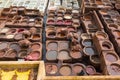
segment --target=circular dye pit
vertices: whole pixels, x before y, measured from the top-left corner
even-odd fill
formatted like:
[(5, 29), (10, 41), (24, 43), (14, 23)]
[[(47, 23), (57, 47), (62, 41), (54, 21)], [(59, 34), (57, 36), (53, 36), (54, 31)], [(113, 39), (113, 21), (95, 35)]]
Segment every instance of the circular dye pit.
[(93, 45), (92, 40), (86, 39), (84, 40), (83, 41), (83, 46), (88, 47), (92, 46)]
[(33, 43), (31, 46), (32, 51), (33, 50), (38, 49), (40, 49), (41, 45), (38, 43)]
[(60, 60), (69, 60), (70, 59), (69, 52), (67, 51), (60, 51), (58, 54), (57, 58)]
[(48, 51), (46, 54), (46, 59), (49, 60), (56, 60), (57, 58), (57, 53), (58, 55), (57, 51)]
[(20, 46), (18, 43), (11, 43), (9, 46), (10, 48), (16, 50), (17, 52), (20, 51), (21, 47)]
[(84, 53), (89, 56), (96, 54), (95, 53), (94, 49), (91, 47), (86, 47), (84, 48), (85, 52)]
[(49, 44), (48, 42), (47, 49), (52, 50), (57, 50), (58, 48), (58, 44), (55, 42), (50, 42)]
[(0, 45), (0, 50), (8, 48), (8, 43), (6, 42), (1, 42)]
[(87, 74), (92, 75), (96, 73), (96, 71), (94, 67), (92, 66), (87, 66), (86, 69)]
[(105, 59), (110, 62), (114, 62), (118, 60), (118, 58), (115, 54), (111, 53), (107, 53), (105, 56)]
[(58, 69), (58, 67), (56, 65), (52, 64), (47, 64), (45, 68), (46, 68), (46, 73), (52, 75), (57, 73)]
[(70, 67), (68, 66), (63, 66), (59, 69), (59, 73), (63, 76), (67, 76), (71, 75), (72, 71)]

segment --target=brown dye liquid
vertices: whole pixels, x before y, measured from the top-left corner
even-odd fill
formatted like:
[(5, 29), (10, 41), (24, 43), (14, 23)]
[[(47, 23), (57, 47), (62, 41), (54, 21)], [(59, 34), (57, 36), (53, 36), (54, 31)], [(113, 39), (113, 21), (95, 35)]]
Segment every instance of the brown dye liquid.
[(108, 13), (106, 11), (102, 10), (100, 12), (102, 15), (106, 15)]
[(58, 70), (58, 67), (55, 65), (48, 65), (50, 64), (46, 65), (45, 69), (46, 67), (46, 73), (49, 74), (56, 74)]
[(84, 16), (84, 17), (86, 21), (89, 21), (93, 18), (90, 16)]
[(36, 40), (40, 39), (40, 35), (33, 35), (32, 39)]
[(97, 34), (97, 38), (101, 39), (105, 39), (107, 37), (105, 37), (103, 33), (103, 35), (101, 34)]
[(117, 57), (111, 53), (110, 55), (110, 53), (105, 56), (105, 57), (108, 61), (113, 62), (117, 61)]
[(57, 51), (49, 51), (48, 53), (47, 51), (46, 58), (49, 60), (56, 60), (57, 58)]
[(0, 50), (5, 49), (8, 47), (8, 43), (3, 42), (1, 43), (0, 44)]
[(73, 68), (74, 73), (78, 74), (79, 73), (83, 70), (83, 67), (78, 65), (75, 65)]
[(88, 28), (95, 28), (97, 27), (93, 24), (88, 24)]
[(96, 0), (96, 4), (100, 5), (104, 4), (102, 2), (102, 0)]
[(0, 38), (4, 38), (5, 36), (5, 34), (0, 34)]
[(0, 51), (0, 57), (4, 57), (3, 56), (5, 53), (5, 51)]
[(58, 57), (56, 57), (60, 60), (66, 60), (70, 59), (69, 53), (66, 51), (61, 51), (58, 53)]
[(95, 3), (95, 0), (90, 0), (91, 3)]
[(64, 66), (60, 68), (59, 73), (64, 76), (66, 76), (70, 75), (72, 71), (70, 67), (68, 66)]
[(49, 44), (48, 42), (47, 48), (51, 50), (57, 50), (58, 48), (58, 44), (55, 42), (50, 42)]
[(40, 44), (35, 43), (35, 45), (34, 43), (31, 47), (31, 49), (35, 50), (36, 49), (40, 49)]
[(86, 48), (85, 49), (86, 54), (90, 55), (94, 55), (95, 53), (94, 49), (92, 48), (88, 48), (90, 47)]
[(71, 55), (71, 57), (77, 59), (82, 57), (82, 54), (79, 52), (72, 52)]
[(48, 33), (48, 36), (51, 37), (55, 37), (56, 35), (56, 33), (55, 32), (52, 32)]

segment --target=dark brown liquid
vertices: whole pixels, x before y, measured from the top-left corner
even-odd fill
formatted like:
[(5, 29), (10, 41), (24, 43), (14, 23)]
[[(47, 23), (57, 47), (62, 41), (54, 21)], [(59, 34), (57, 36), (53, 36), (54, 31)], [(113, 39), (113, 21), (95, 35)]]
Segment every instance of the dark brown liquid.
[(89, 20), (90, 21), (92, 19), (91, 16), (84, 16), (85, 20), (88, 21)]
[(93, 55), (92, 58), (93, 61), (99, 63), (100, 63), (100, 57), (99, 59), (98, 55)]
[(56, 33), (55, 32), (52, 32), (48, 33), (48, 36), (51, 37), (55, 37), (56, 35)]
[(103, 43), (102, 45), (104, 49), (110, 49), (111, 47), (112, 46), (108, 44), (110, 43), (106, 44), (108, 43)]
[(111, 24), (108, 26), (112, 29), (117, 29), (119, 27), (117, 25)]
[(96, 4), (101, 5), (103, 4), (102, 0), (96, 0)]
[(88, 24), (88, 28), (95, 28), (97, 27), (93, 24)]
[(40, 39), (40, 35), (33, 35), (33, 38), (32, 39), (36, 40)]
[(112, 18), (108, 15), (103, 15), (104, 19), (110, 19)]
[(5, 34), (0, 34), (0, 38), (4, 38), (5, 36)]

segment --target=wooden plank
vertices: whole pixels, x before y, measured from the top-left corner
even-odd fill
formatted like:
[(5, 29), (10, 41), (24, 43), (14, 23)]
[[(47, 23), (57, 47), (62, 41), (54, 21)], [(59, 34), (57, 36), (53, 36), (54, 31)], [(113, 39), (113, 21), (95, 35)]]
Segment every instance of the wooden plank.
[(42, 80), (120, 80), (120, 76), (76, 76), (70, 77), (72, 76), (47, 76)]
[(44, 61), (40, 61), (40, 65), (38, 71), (38, 73), (37, 80), (43, 80), (46, 74), (45, 72), (45, 68)]

